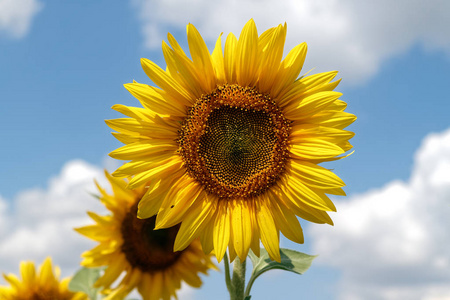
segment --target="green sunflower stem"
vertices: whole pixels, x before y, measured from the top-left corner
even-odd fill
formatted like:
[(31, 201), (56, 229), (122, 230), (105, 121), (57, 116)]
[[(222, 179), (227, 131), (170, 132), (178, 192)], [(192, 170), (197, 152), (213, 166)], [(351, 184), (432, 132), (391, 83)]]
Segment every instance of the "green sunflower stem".
[(246, 261), (245, 260), (241, 262), (239, 258), (240, 257), (236, 257), (233, 264), (233, 273), (231, 281), (232, 292), (231, 290), (230, 295), (230, 300), (244, 300), (245, 280), (246, 265)]

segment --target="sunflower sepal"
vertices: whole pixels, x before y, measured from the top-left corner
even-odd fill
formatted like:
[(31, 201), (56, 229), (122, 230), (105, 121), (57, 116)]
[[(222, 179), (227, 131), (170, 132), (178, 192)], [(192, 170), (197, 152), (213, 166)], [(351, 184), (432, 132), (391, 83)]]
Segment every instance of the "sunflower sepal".
[(70, 291), (75, 292), (82, 292), (88, 295), (89, 299), (92, 300), (102, 299), (100, 292), (101, 288), (95, 288), (94, 284), (100, 276), (102, 271), (102, 270), (106, 269), (104, 267), (90, 268), (83, 267), (77, 271), (69, 283), (68, 287)]

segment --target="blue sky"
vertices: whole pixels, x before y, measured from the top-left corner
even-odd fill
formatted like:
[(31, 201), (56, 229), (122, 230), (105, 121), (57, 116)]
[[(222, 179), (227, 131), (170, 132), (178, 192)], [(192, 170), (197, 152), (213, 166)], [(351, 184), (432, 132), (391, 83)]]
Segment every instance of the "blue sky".
[[(0, 253), (8, 253), (0, 263), (0, 271), (15, 271), (21, 259), (41, 260), (50, 253), (68, 274), (77, 266), (79, 252), (62, 247), (54, 247), (57, 238), (64, 237), (64, 231), (55, 231), (49, 222), (63, 222), (57, 217), (63, 215), (56, 207), (54, 213), (38, 208), (60, 206), (70, 217), (67, 227), (86, 224), (85, 209), (99, 209), (86, 193), (74, 192), (75, 188), (92, 189), (92, 177), (101, 177), (101, 169), (117, 166), (106, 154), (121, 145), (112, 136), (103, 120), (120, 116), (109, 108), (116, 103), (138, 106), (138, 102), (122, 86), (133, 80), (150, 84), (140, 65), (140, 57), (146, 57), (164, 67), (160, 44), (169, 30), (185, 47), (185, 26), (189, 21), (198, 27), (210, 47), (220, 32), (238, 34), (244, 23), (253, 16), (260, 32), (287, 20), (288, 27), (287, 49), (305, 40), (309, 46), (305, 71), (317, 67), (313, 72), (338, 69), (343, 80), (337, 90), (344, 93), (343, 99), (349, 104), (347, 110), (359, 118), (349, 129), (356, 133), (353, 143), (356, 152), (348, 159), (328, 165), (347, 182), (346, 191), (349, 197), (335, 199), (339, 211), (333, 217), (337, 226), (324, 229), (302, 223), (307, 233), (305, 245), (294, 245), (283, 239), (282, 245), (322, 257), (303, 277), (279, 273), (264, 275), (254, 286), (254, 299), (275, 299), (280, 292), (283, 299), (449, 299), (450, 274), (441, 270), (442, 266), (450, 266), (450, 239), (433, 228), (450, 224), (440, 213), (450, 211), (444, 196), (450, 196), (450, 181), (434, 180), (433, 174), (450, 175), (448, 134), (450, 103), (447, 89), (450, 78), (450, 39), (444, 29), (450, 25), (445, 17), (450, 11), (449, 4), (439, 1), (399, 1), (394, 6), (384, 1), (365, 5), (355, 1), (325, 1), (318, 4), (311, 1), (263, 1), (259, 4), (249, 0), (240, 2), (200, 1), (191, 2), (176, 0), (165, 3), (146, 0), (132, 1), (74, 1), (0, 0), (0, 138), (1, 142), (0, 221)], [(366, 260), (378, 259), (380, 268), (361, 262), (359, 270), (364, 276), (357, 277), (357, 262), (346, 254), (368, 250), (346, 228), (363, 215), (372, 222), (360, 236), (374, 235), (370, 240), (374, 245), (392, 232), (399, 232), (384, 249), (397, 253), (421, 245), (419, 238), (402, 242), (414, 227), (428, 230), (428, 247), (435, 247), (421, 256), (421, 264), (387, 260), (383, 251), (375, 254)], [(228, 299), (221, 272), (207, 278), (201, 291), (185, 293), (193, 299)], [(374, 216), (376, 211), (385, 212), (398, 208), (398, 222), (391, 222), (390, 215), (380, 218), (392, 227), (383, 227)], [(75, 249), (86, 250), (93, 245), (75, 237), (69, 244)], [(421, 270), (428, 279), (402, 276), (404, 270)], [(405, 218), (418, 213), (410, 207), (422, 207), (425, 201), (440, 204), (425, 206), (419, 218)], [(440, 265), (423, 272), (423, 267), (433, 256)], [(379, 282), (384, 272), (394, 276), (390, 283)], [(362, 202), (374, 210), (358, 213)], [(343, 263), (334, 263), (329, 249), (336, 249), (335, 259)], [(30, 239), (46, 234), (44, 241)], [(375, 202), (377, 197), (393, 200)], [(31, 212), (20, 212), (24, 207), (30, 207)], [(413, 196), (423, 192), (423, 199)], [(423, 282), (418, 288), (414, 280)], [(379, 232), (373, 228), (385, 228)]]

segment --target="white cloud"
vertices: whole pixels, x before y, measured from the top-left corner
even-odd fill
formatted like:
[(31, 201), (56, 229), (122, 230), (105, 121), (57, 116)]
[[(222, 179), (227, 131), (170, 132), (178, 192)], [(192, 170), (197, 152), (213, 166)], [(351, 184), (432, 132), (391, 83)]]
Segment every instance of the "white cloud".
[(186, 24), (193, 23), (212, 46), (220, 32), (234, 32), (237, 36), (247, 20), (254, 18), (260, 32), (281, 23), (288, 22), (287, 50), (301, 42), (307, 41), (309, 49), (305, 70), (316, 67), (316, 71), (339, 70), (346, 83), (357, 84), (363, 82), (375, 74), (383, 63), (389, 58), (404, 51), (417, 43), (422, 44), (427, 49), (442, 49), (450, 54), (450, 36), (447, 29), (450, 25), (448, 14), (450, 10), (450, 2), (445, 0), (432, 0), (428, 1), (412, 0), (389, 1), (327, 0), (318, 1), (310, 0), (241, 0), (222, 1), (199, 0), (192, 1), (180, 0), (157, 1), (153, 0), (132, 0), (142, 22), (145, 45), (150, 48), (159, 48), (168, 31), (184, 30)]
[(0, 196), (0, 237), (5, 232), (6, 226), (8, 223), (8, 218), (6, 212), (8, 208), (7, 201)]
[(98, 194), (97, 190), (94, 185), (94, 178), (104, 186), (108, 187), (102, 170), (81, 160), (73, 160), (64, 165), (60, 174), (50, 180), (46, 190), (38, 189), (32, 189), (22, 192), (7, 206), (8, 201), (0, 199), (0, 272), (17, 274), (21, 260), (32, 260), (39, 264), (48, 256), (52, 256), (53, 262), (61, 267), (63, 276), (71, 275), (79, 268), (80, 254), (93, 247), (95, 243), (83, 237), (74, 231), (73, 228), (93, 223), (86, 214), (87, 209), (102, 213), (106, 210), (90, 193)]
[(439, 134), (431, 134), (425, 138), (415, 157), (415, 162), (409, 182), (394, 181), (381, 188), (360, 195), (356, 195), (345, 201), (336, 202), (338, 211), (333, 218), (336, 226), (311, 226), (309, 233), (313, 242), (313, 253), (320, 254), (316, 262), (339, 268), (342, 272), (340, 299), (386, 299), (391, 300), (414, 299), (450, 299), (450, 130)]
[(29, 30), (33, 17), (39, 12), (40, 12), (43, 6), (38, 0), (0, 0), (0, 33), (5, 32), (9, 35), (15, 38), (20, 38), (26, 35)]

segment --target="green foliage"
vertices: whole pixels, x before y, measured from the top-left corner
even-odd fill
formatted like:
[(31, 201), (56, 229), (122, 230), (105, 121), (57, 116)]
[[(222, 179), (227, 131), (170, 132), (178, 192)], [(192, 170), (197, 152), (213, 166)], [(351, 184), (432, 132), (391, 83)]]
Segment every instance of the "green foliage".
[(90, 300), (96, 300), (101, 298), (98, 296), (100, 289), (98, 288), (94, 288), (94, 284), (100, 276), (100, 274), (103, 268), (81, 268), (73, 277), (68, 286), (70, 291), (77, 292), (82, 292), (87, 294)]
[(252, 275), (258, 277), (263, 273), (272, 269), (280, 269), (292, 272), (299, 274), (302, 274), (308, 270), (312, 263), (312, 260), (317, 256), (314, 256), (292, 250), (288, 249), (280, 249), (281, 258), (281, 262), (279, 263), (270, 259), (268, 254), (265, 249), (261, 249), (260, 257), (256, 257), (252, 252), (249, 255), (253, 265), (253, 270)]
[(247, 286), (245, 296), (245, 300), (250, 300), (250, 291), (253, 284), (257, 277), (270, 270), (279, 269), (288, 271), (293, 272), (300, 275), (304, 273), (308, 270), (311, 265), (313, 260), (317, 256), (314, 256), (303, 253), (288, 249), (280, 249), (281, 262), (272, 261), (269, 256), (265, 249), (261, 249), (260, 257), (256, 257), (251, 251), (249, 254), (250, 259), (252, 260), (253, 268), (252, 274)]

